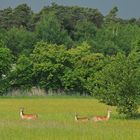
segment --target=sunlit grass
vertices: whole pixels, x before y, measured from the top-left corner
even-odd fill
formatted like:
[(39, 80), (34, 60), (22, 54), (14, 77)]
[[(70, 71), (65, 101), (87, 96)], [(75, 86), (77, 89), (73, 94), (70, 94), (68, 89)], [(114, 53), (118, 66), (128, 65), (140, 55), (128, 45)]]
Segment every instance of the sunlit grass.
[[(43, 98), (14, 98), (0, 99), (0, 140), (139, 140), (140, 138), (139, 129), (140, 131), (140, 120), (126, 120), (119, 117), (114, 108), (111, 107), (112, 111), (111, 118), (108, 122), (100, 122), (96, 123), (92, 122), (82, 123), (76, 123), (74, 120), (74, 116), (76, 112), (83, 116), (106, 115), (106, 110), (110, 107), (100, 103), (96, 100), (91, 98), (69, 98), (65, 97), (61, 98), (54, 97), (50, 98), (45, 97)], [(20, 107), (25, 107), (25, 113), (35, 113), (39, 115), (38, 120), (32, 121), (21, 120), (19, 116), (19, 111)]]

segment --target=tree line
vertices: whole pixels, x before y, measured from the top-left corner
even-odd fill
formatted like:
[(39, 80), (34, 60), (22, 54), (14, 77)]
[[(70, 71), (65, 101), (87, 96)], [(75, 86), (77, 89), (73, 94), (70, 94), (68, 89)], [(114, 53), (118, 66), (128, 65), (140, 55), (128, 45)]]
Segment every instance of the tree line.
[(140, 91), (140, 50), (139, 52), (140, 44), (140, 19), (130, 18), (132, 19), (122, 19), (117, 16), (118, 8), (114, 6), (107, 15), (103, 16), (101, 12), (97, 9), (79, 7), (75, 6), (67, 6), (57, 5), (55, 2), (50, 5), (45, 7), (38, 13), (34, 13), (27, 4), (22, 4), (13, 9), (9, 7), (0, 11), (0, 95), (5, 95), (13, 89), (30, 89), (35, 86), (45, 89), (47, 91), (51, 89), (56, 91), (60, 90), (71, 93), (77, 93), (90, 95), (109, 105), (117, 106), (117, 112), (132, 116), (138, 112), (138, 103)]

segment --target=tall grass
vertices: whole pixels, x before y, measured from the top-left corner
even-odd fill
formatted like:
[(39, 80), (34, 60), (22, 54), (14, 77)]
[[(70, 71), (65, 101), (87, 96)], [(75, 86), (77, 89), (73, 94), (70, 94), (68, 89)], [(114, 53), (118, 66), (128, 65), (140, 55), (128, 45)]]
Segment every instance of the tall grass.
[[(61, 98), (53, 97), (49, 98), (45, 97), (43, 98), (15, 98), (9, 99), (11, 98), (6, 98), (0, 99), (0, 140), (139, 140), (140, 138), (139, 129), (140, 131), (140, 120), (126, 120), (117, 116), (119, 115), (115, 112), (115, 108), (112, 109), (111, 119), (107, 122), (100, 122), (96, 123), (92, 122), (82, 123), (76, 123), (74, 120), (75, 111), (76, 112), (83, 116), (106, 115), (106, 110), (110, 107), (100, 103), (96, 100), (91, 98), (73, 98), (69, 97), (69, 98), (65, 97)], [(25, 113), (37, 113), (39, 116), (38, 120), (32, 121), (21, 120), (19, 116), (19, 110), (20, 106), (25, 108)]]
[[(6, 96), (12, 97), (16, 97), (19, 96), (17, 97), (30, 96), (49, 96), (47, 95), (52, 96), (59, 96), (57, 95), (63, 96), (61, 95), (65, 96), (63, 95), (70, 96), (81, 96), (81, 92), (80, 94), (80, 92), (72, 91), (64, 91), (63, 89), (59, 89), (55, 90), (51, 89), (46, 90), (42, 88), (38, 87), (33, 87), (28, 89), (24, 89), (18, 88), (20, 89), (15, 89), (9, 90), (9, 92), (3, 95)], [(88, 94), (84, 93), (82, 95), (85, 96), (89, 96)]]

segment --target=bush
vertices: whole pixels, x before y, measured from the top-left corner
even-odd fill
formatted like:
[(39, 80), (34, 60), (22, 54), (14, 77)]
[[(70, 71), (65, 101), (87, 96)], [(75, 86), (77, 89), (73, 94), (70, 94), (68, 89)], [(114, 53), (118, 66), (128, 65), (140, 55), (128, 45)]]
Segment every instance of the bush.
[(127, 56), (123, 55), (124, 54), (119, 54), (115, 57), (113, 57), (111, 62), (104, 67), (101, 71), (97, 72), (95, 77), (93, 79), (93, 85), (92, 83), (90, 89), (92, 93), (92, 94), (107, 104), (113, 105), (117, 106), (117, 109), (119, 113), (122, 113), (127, 115), (128, 116), (133, 116), (136, 112), (137, 114), (138, 104), (137, 99), (140, 93), (140, 82), (139, 80), (140, 76), (140, 72), (139, 67), (140, 69), (140, 63), (139, 59), (140, 57), (140, 53), (135, 51)]

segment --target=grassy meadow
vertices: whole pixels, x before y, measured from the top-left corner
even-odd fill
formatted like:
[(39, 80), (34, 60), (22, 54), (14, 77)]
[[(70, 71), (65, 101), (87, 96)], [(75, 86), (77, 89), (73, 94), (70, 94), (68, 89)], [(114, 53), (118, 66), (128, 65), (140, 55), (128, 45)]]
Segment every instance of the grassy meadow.
[[(74, 116), (76, 112), (83, 116), (106, 115), (106, 111), (109, 106), (103, 104), (92, 98), (62, 97), (64, 98), (58, 97), (42, 97), (38, 98), (0, 98), (0, 140), (140, 140), (140, 120), (126, 120), (122, 118), (115, 112), (115, 108), (111, 107), (112, 111), (111, 118), (108, 122), (99, 122), (95, 123), (90, 121), (86, 123), (76, 123), (74, 120)], [(26, 113), (35, 113), (40, 117), (36, 120), (21, 120), (19, 115), (19, 111), (20, 107), (24, 107)]]

